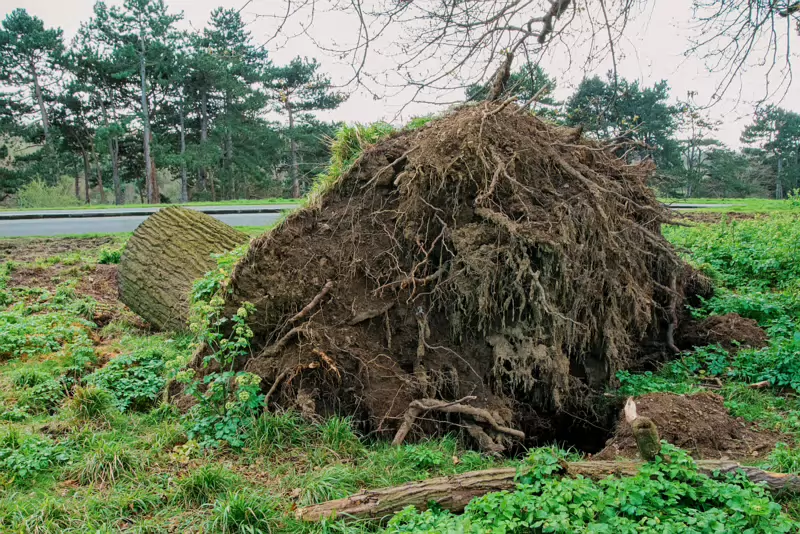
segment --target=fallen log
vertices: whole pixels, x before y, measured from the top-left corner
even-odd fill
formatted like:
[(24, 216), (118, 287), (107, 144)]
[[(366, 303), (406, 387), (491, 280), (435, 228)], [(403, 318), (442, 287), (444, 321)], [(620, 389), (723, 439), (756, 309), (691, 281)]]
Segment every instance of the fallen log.
[[(444, 509), (460, 514), (471, 500), (487, 493), (505, 490), (514, 490), (518, 474), (525, 473), (515, 468), (498, 468), (498, 469), (482, 470), (373, 490), (365, 490), (351, 496), (297, 509), (295, 513), (297, 518), (306, 521), (317, 521), (334, 515), (378, 519), (388, 516), (410, 505), (424, 511), (432, 501)], [(774, 493), (800, 493), (800, 476), (770, 472), (728, 461), (710, 460), (697, 461), (699, 471), (704, 474), (741, 472), (751, 481), (764, 484), (767, 489)], [(564, 463), (565, 474), (569, 476), (581, 476), (597, 481), (610, 476), (634, 476), (643, 463), (632, 461), (585, 461)]]
[(135, 231), (127, 244), (119, 265), (118, 278), (120, 300), (136, 313), (156, 328), (180, 331), (186, 329), (189, 309), (189, 295), (194, 281), (216, 267), (216, 262), (211, 254), (227, 252), (248, 241), (248, 236), (208, 215), (191, 209), (176, 207), (169, 207), (160, 210), (146, 219)]

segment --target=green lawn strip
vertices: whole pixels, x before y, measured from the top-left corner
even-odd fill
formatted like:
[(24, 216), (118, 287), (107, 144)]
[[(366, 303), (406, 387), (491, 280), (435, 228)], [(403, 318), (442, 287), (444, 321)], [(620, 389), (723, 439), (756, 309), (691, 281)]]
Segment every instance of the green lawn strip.
[(667, 205), (676, 204), (719, 204), (722, 206), (707, 208), (700, 208), (693, 210), (702, 212), (759, 213), (780, 213), (784, 212), (795, 213), (800, 213), (800, 203), (792, 200), (778, 200), (759, 198), (732, 198), (728, 199), (712, 198), (692, 198), (688, 199), (674, 198), (659, 198), (660, 201)]

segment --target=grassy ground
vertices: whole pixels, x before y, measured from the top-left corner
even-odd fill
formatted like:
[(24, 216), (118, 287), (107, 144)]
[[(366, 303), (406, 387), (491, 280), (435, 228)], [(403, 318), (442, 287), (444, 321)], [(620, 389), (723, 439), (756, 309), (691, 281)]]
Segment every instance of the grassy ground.
[(720, 207), (708, 208), (703, 208), (696, 211), (705, 212), (736, 213), (760, 213), (793, 212), (800, 213), (800, 202), (789, 200), (777, 200), (758, 198), (744, 198), (738, 199), (734, 198), (728, 199), (708, 198), (674, 199), (664, 198), (659, 199), (666, 204), (717, 204), (721, 205)]
[[(466, 450), (453, 436), (394, 448), (359, 435), (344, 418), (309, 423), (294, 413), (247, 412), (246, 387), (233, 397), (222, 397), (226, 417), (197, 410), (184, 415), (161, 401), (167, 377), (178, 378), (196, 337), (148, 331), (138, 318), (117, 303), (109, 287), (125, 236), (102, 236), (77, 240), (0, 240), (0, 354), (0, 532), (242, 532), (343, 533), (374, 532), (384, 528), (374, 523), (301, 524), (294, 519), (293, 508), (340, 497), (366, 487), (377, 487), (503, 464), (533, 467), (516, 491), (476, 499), (464, 515), (405, 510), (384, 527), (391, 532), (798, 532), (800, 504), (787, 498), (775, 503), (763, 491), (742, 480), (716, 480), (696, 474), (690, 457), (670, 449), (672, 462), (648, 465), (637, 477), (609, 479), (600, 483), (552, 476), (565, 452), (554, 449), (533, 450), (521, 459), (501, 461)], [(665, 229), (668, 238), (688, 251), (687, 258), (714, 277), (721, 290), (695, 314), (736, 312), (757, 320), (770, 332), (771, 345), (760, 351), (740, 351), (735, 357), (718, 348), (698, 349), (651, 375), (620, 374), (621, 388), (608, 393), (621, 396), (656, 391), (688, 392), (708, 388), (708, 375), (718, 379), (729, 410), (782, 435), (787, 444), (759, 463), (769, 468), (800, 474), (800, 453), (795, 449), (800, 433), (800, 333), (800, 258), (797, 254), (800, 226), (794, 216), (779, 215), (769, 218)], [(746, 385), (767, 379), (771, 387), (755, 390)], [(229, 446), (208, 446), (221, 434)]]
[[(290, 204), (299, 203), (298, 199), (268, 198), (264, 199), (249, 199), (231, 200), (215, 202), (191, 202), (184, 204), (177, 203), (173, 205), (191, 206), (195, 207), (206, 206), (222, 206), (255, 205)], [(155, 208), (164, 207), (164, 204), (127, 204), (119, 206), (112, 204), (92, 204), (90, 205), (72, 206), (59, 208), (55, 207), (41, 208), (4, 208), (0, 207), (0, 211), (35, 211), (58, 210), (91, 210), (104, 209), (127, 208)]]

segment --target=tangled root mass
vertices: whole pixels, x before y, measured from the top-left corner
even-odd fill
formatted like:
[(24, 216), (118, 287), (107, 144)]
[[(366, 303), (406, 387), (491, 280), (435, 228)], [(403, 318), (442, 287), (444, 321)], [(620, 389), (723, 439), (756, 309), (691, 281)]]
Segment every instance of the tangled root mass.
[(659, 232), (668, 214), (645, 184), (654, 167), (649, 163), (629, 164), (615, 156), (614, 149), (579, 137), (573, 130), (551, 126), (511, 105), (487, 103), (460, 109), (418, 130), (400, 132), (369, 148), (314, 206), (292, 214), (280, 227), (256, 240), (233, 274), (226, 310), (232, 314), (244, 300), (255, 304), (253, 356), (239, 365), (263, 377), (270, 404), (300, 409), (308, 413), (353, 415), (370, 432), (396, 439), (462, 428), (484, 449), (499, 451), (512, 439), (547, 440), (567, 421), (600, 421), (604, 416), (602, 393), (618, 372), (672, 354), (679, 310), (691, 272)]

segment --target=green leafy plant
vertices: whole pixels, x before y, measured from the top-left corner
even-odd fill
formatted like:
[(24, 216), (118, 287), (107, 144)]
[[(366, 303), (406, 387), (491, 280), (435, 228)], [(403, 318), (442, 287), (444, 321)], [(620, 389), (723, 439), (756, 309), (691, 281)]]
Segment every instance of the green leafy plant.
[(97, 263), (100, 264), (119, 264), (123, 253), (123, 249), (107, 249), (105, 248), (100, 250)]
[(19, 396), (18, 405), (33, 414), (43, 414), (54, 413), (67, 395), (68, 391), (67, 385), (61, 379), (50, 379), (31, 387), (23, 389)]
[(66, 462), (69, 457), (64, 448), (45, 438), (31, 434), (24, 434), (14, 427), (8, 427), (0, 436), (0, 473), (5, 476), (8, 483), (15, 480), (26, 481), (36, 474), (46, 470), (52, 466)]
[(86, 377), (86, 382), (107, 390), (113, 394), (116, 405), (123, 412), (128, 410), (139, 411), (146, 411), (153, 407), (159, 399), (166, 383), (165, 364), (162, 354), (154, 350), (144, 350), (118, 356), (109, 362), (105, 366)]
[(238, 479), (233, 473), (221, 466), (209, 465), (204, 465), (176, 481), (176, 489), (173, 500), (185, 506), (197, 506), (212, 502), (221, 494), (227, 493), (235, 489)]
[(176, 373), (176, 380), (186, 384), (186, 392), (196, 398), (197, 402), (184, 420), (189, 439), (196, 440), (204, 447), (216, 447), (223, 444), (236, 448), (243, 447), (251, 425), (262, 409), (263, 395), (260, 391), (260, 377), (251, 373), (232, 371), (237, 359), (248, 354), (253, 333), (246, 321), (254, 306), (245, 302), (231, 319), (219, 317), (218, 306), (209, 314), (209, 325), (196, 329), (205, 345), (217, 349), (204, 358), (203, 365), (208, 366), (213, 363), (220, 371), (207, 374), (202, 380), (196, 379), (191, 368)]
[(473, 500), (460, 517), (434, 508), (422, 513), (410, 507), (397, 514), (388, 524), (387, 533), (487, 532), (521, 533), (534, 532), (566, 532), (621, 533), (650, 532), (680, 533), (687, 532), (749, 532), (782, 533), (795, 532), (800, 525), (782, 514), (780, 505), (771, 500), (763, 488), (748, 481), (742, 476), (714, 479), (699, 473), (692, 459), (684, 452), (664, 442), (661, 456), (654, 461), (643, 465), (636, 476), (624, 478), (610, 477), (597, 482), (588, 479), (559, 476), (561, 454), (550, 451), (536, 453), (527, 461), (532, 467), (520, 475), (517, 490), (492, 493)]

